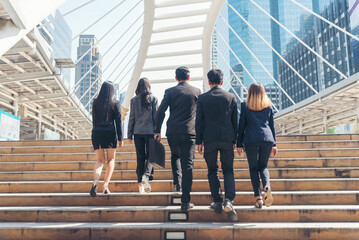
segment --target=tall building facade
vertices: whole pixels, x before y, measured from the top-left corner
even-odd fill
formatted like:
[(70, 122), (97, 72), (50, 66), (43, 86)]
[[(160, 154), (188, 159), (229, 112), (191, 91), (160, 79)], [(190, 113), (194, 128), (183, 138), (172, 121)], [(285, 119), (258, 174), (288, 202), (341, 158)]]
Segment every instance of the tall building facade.
[[(345, 75), (349, 76), (356, 72), (353, 54), (353, 50), (351, 38), (328, 24), (316, 18), (306, 20), (313, 23), (312, 28), (303, 39), (303, 41), (322, 56), (329, 62)], [(329, 87), (344, 79), (336, 71), (317, 57), (301, 44), (297, 43), (288, 47), (285, 58), (318, 92)], [(302, 101), (315, 93), (282, 61), (278, 61), (279, 76), (279, 80), (282, 87), (296, 103)], [(350, 31), (351, 27), (348, 0), (335, 0), (322, 11), (321, 15), (325, 18), (342, 28)], [(281, 99), (282, 109), (286, 108), (292, 105), (288, 98), (282, 93)]]
[[(61, 15), (60, 11), (56, 10), (56, 11), (41, 22), (41, 26), (39, 29), (40, 33), (49, 45), (49, 50), (52, 54), (51, 57), (52, 59), (61, 58), (71, 58), (71, 44), (67, 44), (72, 41), (72, 32), (70, 28), (65, 19), (60, 17)], [(67, 88), (71, 90), (71, 69), (66, 69), (61, 69), (62, 78)], [(57, 69), (59, 73), (60, 69)]]
[[(241, 65), (241, 80), (246, 87), (254, 82), (252, 78), (266, 86), (270, 86), (267, 90), (271, 92), (271, 100), (279, 109), (280, 105), (279, 92), (280, 91), (278, 87), (271, 78), (271, 74), (278, 82), (278, 61), (281, 59), (273, 52), (272, 47), (283, 56), (289, 47), (296, 44), (296, 40), (286, 31), (264, 13), (255, 5), (248, 0), (228, 0), (229, 3), (271, 46), (270, 48), (238, 15), (231, 7), (226, 8), (229, 25), (233, 28), (234, 32), (225, 25), (220, 27), (228, 30), (228, 43), (234, 54), (230, 50), (228, 60), (233, 70)], [(258, 0), (256, 3), (298, 37), (303, 38), (313, 28), (313, 19), (310, 13), (291, 2), (286, 0)], [(317, 13), (331, 2), (329, 0), (302, 0), (301, 4)], [(243, 93), (243, 89), (239, 86), (231, 84), (233, 88), (237, 89), (238, 92)], [(217, 36), (216, 39), (218, 46), (223, 40)], [(261, 63), (259, 63), (247, 48), (249, 48)], [(260, 65), (262, 63), (269, 73)], [(231, 77), (233, 81), (233, 73), (230, 71)]]
[(76, 66), (75, 84), (78, 88), (76, 94), (79, 99), (81, 98), (81, 103), (85, 106), (87, 105), (86, 109), (90, 112), (90, 111), (94, 97), (98, 92), (101, 86), (102, 80), (102, 58), (99, 49), (99, 45), (97, 40), (94, 35), (81, 35), (79, 39), (79, 45), (77, 49), (77, 59), (80, 59), (86, 52), (86, 55), (80, 60)]

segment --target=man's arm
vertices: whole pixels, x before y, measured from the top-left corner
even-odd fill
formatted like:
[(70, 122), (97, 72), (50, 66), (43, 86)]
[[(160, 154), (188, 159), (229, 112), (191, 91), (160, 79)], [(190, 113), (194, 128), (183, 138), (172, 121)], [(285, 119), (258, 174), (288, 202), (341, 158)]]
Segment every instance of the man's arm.
[(161, 129), (163, 121), (165, 117), (165, 113), (170, 103), (170, 95), (168, 91), (169, 90), (166, 90), (164, 96), (164, 97), (158, 109), (155, 122), (155, 134), (159, 134), (161, 133)]
[(200, 99), (200, 97), (197, 101), (196, 119), (195, 122), (196, 140), (196, 145), (199, 145), (203, 143), (203, 114), (202, 105)]

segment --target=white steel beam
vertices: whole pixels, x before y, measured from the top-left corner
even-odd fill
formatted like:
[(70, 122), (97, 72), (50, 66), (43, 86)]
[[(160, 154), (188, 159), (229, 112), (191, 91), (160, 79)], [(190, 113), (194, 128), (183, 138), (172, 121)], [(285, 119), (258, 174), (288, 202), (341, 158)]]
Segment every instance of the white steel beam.
[(4, 62), (13, 68), (17, 70), (22, 73), (25, 73), (25, 70), (14, 63), (5, 57), (4, 56), (0, 56), (0, 60)]
[(160, 2), (162, 3), (158, 3), (154, 6), (157, 8), (168, 7), (182, 5), (192, 4), (199, 3), (210, 2), (210, 0), (169, 0), (171, 1)]
[(205, 15), (209, 13), (209, 10), (207, 9), (197, 9), (199, 10), (195, 10), (189, 11), (181, 12), (166, 14), (161, 14), (157, 16), (155, 16), (154, 20), (164, 20), (176, 18), (180, 18), (190, 16), (194, 16)]
[[(212, 5), (210, 9), (210, 12), (207, 17), (206, 23), (204, 29), (202, 40), (202, 48), (203, 52), (202, 56), (203, 68), (203, 79), (207, 79), (207, 74), (211, 67), (210, 64), (210, 53), (211, 41), (212, 37), (211, 36), (213, 32), (214, 26), (216, 22), (217, 18), (222, 6), (223, 6), (224, 0), (215, 0), (217, 1), (212, 1)], [(209, 86), (207, 81), (204, 81), (204, 87), (205, 91), (209, 90)]]
[(173, 43), (182, 42), (193, 41), (202, 39), (202, 34), (198, 34), (198, 35), (187, 36), (185, 37), (173, 38), (161, 40), (151, 41), (150, 44), (151, 46), (156, 45), (168, 44)]
[(122, 114), (122, 119), (124, 120), (129, 110), (130, 99), (131, 99), (135, 91), (136, 86), (143, 69), (145, 62), (146, 57), (148, 53), (148, 50), (152, 33), (154, 20), (155, 10), (155, 0), (145, 0), (144, 3), (144, 10), (145, 8), (144, 17), (144, 21), (142, 33), (142, 37), (136, 63), (129, 82), (129, 86), (124, 99), (121, 110)]
[(202, 49), (199, 49), (195, 50), (183, 51), (169, 52), (153, 54), (148, 55), (147, 58), (158, 58), (167, 57), (178, 56), (189, 55), (202, 54)]
[(158, 28), (153, 30), (153, 33), (169, 32), (172, 31), (188, 29), (202, 27), (204, 27), (206, 24), (205, 20), (204, 22), (200, 21), (202, 22), (188, 23), (190, 24), (184, 24), (172, 26)]

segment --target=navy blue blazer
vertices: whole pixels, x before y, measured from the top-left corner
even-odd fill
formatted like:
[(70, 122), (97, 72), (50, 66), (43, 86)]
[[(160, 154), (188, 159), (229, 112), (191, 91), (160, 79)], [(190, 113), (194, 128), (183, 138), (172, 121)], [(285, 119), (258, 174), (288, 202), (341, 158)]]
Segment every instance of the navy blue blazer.
[(272, 142), (274, 147), (276, 144), (276, 138), (275, 131), (274, 122), (273, 118), (274, 114), (272, 107), (269, 107), (260, 111), (252, 111), (247, 107), (245, 102), (241, 102), (241, 108), (240, 119), (238, 129), (237, 147), (242, 148), (243, 144), (259, 142)]

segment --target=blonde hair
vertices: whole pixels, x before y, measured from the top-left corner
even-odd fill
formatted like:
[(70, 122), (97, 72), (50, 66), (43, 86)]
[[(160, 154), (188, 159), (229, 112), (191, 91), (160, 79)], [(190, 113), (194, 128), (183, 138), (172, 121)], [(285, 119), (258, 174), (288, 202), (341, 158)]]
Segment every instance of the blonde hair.
[(265, 89), (263, 85), (259, 83), (254, 83), (252, 84), (251, 84), (248, 90), (247, 100), (246, 101), (246, 105), (250, 110), (255, 111), (260, 111), (271, 106), (272, 104), (265, 91)]

